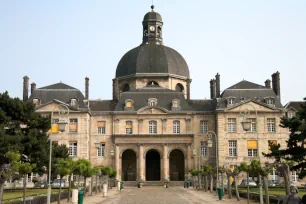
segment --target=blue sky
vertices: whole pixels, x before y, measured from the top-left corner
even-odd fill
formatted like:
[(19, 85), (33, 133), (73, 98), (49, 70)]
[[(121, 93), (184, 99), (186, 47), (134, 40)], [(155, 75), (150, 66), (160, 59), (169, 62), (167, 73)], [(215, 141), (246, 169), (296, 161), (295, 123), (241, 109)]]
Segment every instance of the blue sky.
[[(226, 88), (244, 79), (263, 85), (265, 80), (271, 78), (271, 74), (277, 71), (281, 72), (281, 94), (283, 104), (291, 100), (301, 100), (306, 94), (306, 0), (213, 0), (162, 0), (154, 0), (155, 10), (162, 15), (164, 23), (163, 37), (165, 45), (174, 48), (183, 55), (189, 66), (192, 78), (191, 91), (191, 98), (196, 99), (209, 98), (209, 81), (218, 71), (221, 76), (221, 90)], [(121, 57), (129, 50), (139, 45), (142, 39), (142, 19), (146, 12), (150, 11), (151, 0), (122, 0), (110, 1), (100, 0), (94, 1), (64, 0), (37, 1), (0, 0), (0, 67), (1, 73), (0, 92), (7, 90), (11, 96), (22, 97), (22, 77), (26, 75), (40, 87), (59, 82), (63, 82), (80, 89), (84, 93), (84, 79), (87, 75), (90, 79), (90, 99), (110, 99), (112, 95), (112, 80), (115, 76), (116, 67)]]

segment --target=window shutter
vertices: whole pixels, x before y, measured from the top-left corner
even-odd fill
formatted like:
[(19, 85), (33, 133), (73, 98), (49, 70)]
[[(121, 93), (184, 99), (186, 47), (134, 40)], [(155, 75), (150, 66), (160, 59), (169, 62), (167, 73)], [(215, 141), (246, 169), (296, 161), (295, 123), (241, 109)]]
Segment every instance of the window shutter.
[(105, 127), (105, 121), (98, 121), (97, 124), (98, 127)]
[(255, 140), (249, 140), (248, 143), (248, 149), (257, 149), (258, 148), (257, 143), (257, 141)]

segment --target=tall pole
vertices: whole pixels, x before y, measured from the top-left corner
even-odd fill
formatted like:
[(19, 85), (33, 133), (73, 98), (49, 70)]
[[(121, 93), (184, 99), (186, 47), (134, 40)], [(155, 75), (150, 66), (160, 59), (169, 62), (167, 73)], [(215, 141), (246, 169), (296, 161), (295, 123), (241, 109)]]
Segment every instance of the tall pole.
[(50, 121), (51, 125), (49, 137), (50, 142), (50, 146), (49, 150), (50, 148), (49, 157), (49, 171), (48, 180), (49, 178), (48, 185), (47, 200), (47, 204), (50, 204), (51, 196), (51, 167), (52, 151), (52, 142), (51, 138), (52, 132), (52, 121), (53, 115), (53, 111), (52, 109), (51, 115), (51, 119)]

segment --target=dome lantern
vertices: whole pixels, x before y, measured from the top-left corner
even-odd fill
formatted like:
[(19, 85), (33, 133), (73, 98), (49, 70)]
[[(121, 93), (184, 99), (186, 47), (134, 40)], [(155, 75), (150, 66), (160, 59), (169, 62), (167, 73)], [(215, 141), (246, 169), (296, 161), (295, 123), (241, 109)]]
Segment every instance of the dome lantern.
[(154, 43), (161, 44), (163, 43), (162, 36), (162, 28), (163, 24), (161, 15), (158, 13), (154, 11), (154, 5), (152, 5), (151, 8), (152, 10), (145, 15), (142, 23), (143, 25), (143, 44)]

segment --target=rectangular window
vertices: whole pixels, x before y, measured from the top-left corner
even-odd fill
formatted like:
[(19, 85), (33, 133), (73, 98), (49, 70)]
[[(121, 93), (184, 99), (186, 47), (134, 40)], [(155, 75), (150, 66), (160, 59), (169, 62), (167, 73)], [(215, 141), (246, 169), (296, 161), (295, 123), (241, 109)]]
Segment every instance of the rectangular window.
[(98, 121), (97, 124), (98, 130), (98, 134), (103, 135), (105, 134), (105, 121)]
[(267, 121), (267, 126), (268, 132), (276, 132), (276, 122), (275, 118), (268, 118)]
[(152, 134), (157, 134), (157, 122), (155, 121), (149, 121), (149, 133)]
[(105, 155), (105, 144), (100, 144), (100, 145), (97, 149), (97, 156), (100, 157), (104, 157)]
[(180, 121), (173, 121), (173, 133), (175, 134), (179, 134), (180, 132)]
[(203, 134), (208, 132), (208, 121), (206, 120), (201, 120), (200, 123), (200, 133), (202, 133)]
[(207, 142), (202, 141), (201, 143), (200, 150), (201, 156), (204, 157), (208, 156), (208, 147)]
[(237, 141), (235, 140), (230, 140), (228, 141), (229, 147), (229, 156), (234, 157), (238, 156), (237, 155)]
[(69, 132), (77, 132), (78, 130), (78, 119), (76, 118), (71, 118), (70, 121), (69, 128)]
[(228, 118), (228, 132), (236, 132), (236, 118)]
[(132, 102), (131, 101), (127, 101), (126, 104), (127, 109), (128, 108), (132, 108)]
[(251, 129), (247, 132), (256, 132), (256, 118), (250, 118), (251, 124)]
[(132, 121), (126, 121), (126, 134), (132, 134), (133, 132), (133, 126)]
[(251, 157), (256, 157), (258, 154), (258, 144), (256, 140), (249, 140), (248, 143), (248, 156)]
[(75, 142), (71, 142), (70, 144), (69, 142), (69, 146), (68, 150), (69, 156), (77, 156), (77, 143)]

